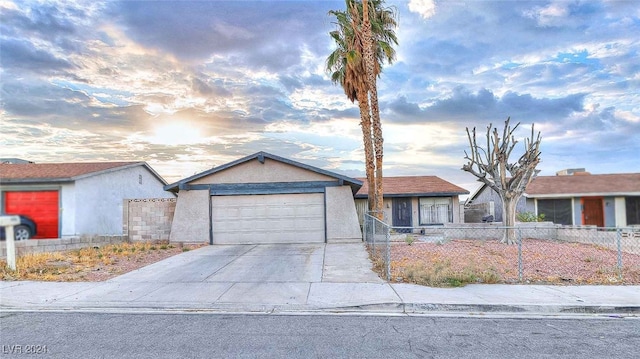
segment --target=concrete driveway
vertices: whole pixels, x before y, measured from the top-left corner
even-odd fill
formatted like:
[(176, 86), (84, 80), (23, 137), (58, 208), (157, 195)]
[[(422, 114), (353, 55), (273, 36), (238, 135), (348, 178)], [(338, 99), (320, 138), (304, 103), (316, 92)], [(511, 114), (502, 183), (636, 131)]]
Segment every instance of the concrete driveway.
[(217, 245), (205, 247), (178, 255), (115, 278), (109, 282), (142, 282), (175, 283), (181, 282), (240, 283), (329, 282), (367, 282), (380, 283), (384, 282), (371, 270), (371, 264), (362, 243), (350, 243), (348, 244), (283, 244), (261, 245)]
[(342, 303), (362, 302), (362, 287), (377, 294), (366, 296), (364, 302), (397, 301), (397, 296), (390, 287), (371, 270), (371, 264), (363, 243), (347, 243), (343, 244), (287, 244), (265, 245), (214, 245), (186, 252), (79, 291), (72, 295), (56, 298), (55, 302), (60, 305), (71, 304), (87, 306), (114, 307), (173, 307), (208, 308), (241, 307), (247, 310), (257, 310), (274, 305), (294, 308), (298, 306), (321, 307), (333, 304), (337, 299)]

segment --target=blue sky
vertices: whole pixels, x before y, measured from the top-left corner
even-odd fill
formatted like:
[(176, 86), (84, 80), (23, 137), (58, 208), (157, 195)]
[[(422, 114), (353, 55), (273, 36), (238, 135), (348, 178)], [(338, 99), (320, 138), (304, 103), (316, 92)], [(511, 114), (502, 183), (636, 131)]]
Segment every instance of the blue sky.
[[(327, 33), (335, 28), (327, 11), (345, 8), (343, 1), (0, 1), (0, 157), (17, 157), (39, 162), (145, 160), (170, 182), (262, 150), (352, 176), (364, 176), (358, 106), (349, 102), (339, 87), (332, 84), (324, 70), (325, 60), (334, 47)], [(640, 172), (640, 5), (635, 1), (447, 1), (415, 0), (386, 3), (398, 9), (398, 60), (385, 68), (378, 83), (385, 144), (385, 175), (437, 175), (472, 191), (479, 186), (473, 177), (460, 170), (467, 145), (465, 128), (477, 126), (481, 134), (490, 122), (501, 127), (507, 117), (522, 124), (517, 138), (528, 136), (532, 122), (543, 136), (541, 175), (551, 175), (564, 168), (583, 167), (593, 173)]]

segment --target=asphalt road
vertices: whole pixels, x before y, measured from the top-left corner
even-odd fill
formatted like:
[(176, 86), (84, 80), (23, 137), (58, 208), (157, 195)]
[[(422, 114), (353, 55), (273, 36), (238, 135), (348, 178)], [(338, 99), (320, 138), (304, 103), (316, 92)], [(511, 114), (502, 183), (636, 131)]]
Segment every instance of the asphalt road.
[[(302, 315), (253, 315), (182, 313), (138, 313), (134, 314), (102, 313), (2, 312), (0, 316), (0, 358), (231, 358), (235, 357), (346, 358), (540, 358), (548, 357), (577, 358), (636, 358), (640, 347), (640, 318), (598, 319), (499, 318), (410, 316)], [(41, 354), (27, 354), (38, 350)]]

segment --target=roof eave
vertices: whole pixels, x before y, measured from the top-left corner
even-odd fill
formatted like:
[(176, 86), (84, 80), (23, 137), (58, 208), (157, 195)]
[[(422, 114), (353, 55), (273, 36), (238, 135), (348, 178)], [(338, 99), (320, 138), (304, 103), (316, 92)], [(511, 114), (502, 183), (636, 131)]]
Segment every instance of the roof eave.
[[(463, 192), (441, 192), (419, 193), (401, 193), (383, 194), (383, 198), (390, 198), (411, 197), (445, 197), (458, 196), (464, 194), (469, 194), (468, 190)], [(368, 198), (368, 194), (357, 194), (354, 198), (360, 199), (364, 199)]]
[(9, 179), (3, 179), (0, 181), (0, 185), (7, 184), (28, 184), (51, 183), (66, 183), (76, 181), (72, 178), (13, 178)]
[(571, 193), (549, 194), (529, 194), (525, 193), (524, 196), (527, 198), (556, 198), (579, 197), (612, 197), (635, 196), (640, 196), (640, 192), (595, 192), (593, 193)]
[(338, 179), (351, 187), (354, 194), (362, 187), (363, 183), (362, 181), (333, 172), (325, 170), (312, 166), (292, 160), (275, 155), (262, 151), (253, 154), (228, 163), (199, 173), (186, 178), (174, 183), (163, 186), (165, 190), (177, 193), (181, 184), (185, 184), (190, 182), (230, 168), (243, 163), (256, 159), (263, 163), (266, 158), (291, 165), (297, 167)]

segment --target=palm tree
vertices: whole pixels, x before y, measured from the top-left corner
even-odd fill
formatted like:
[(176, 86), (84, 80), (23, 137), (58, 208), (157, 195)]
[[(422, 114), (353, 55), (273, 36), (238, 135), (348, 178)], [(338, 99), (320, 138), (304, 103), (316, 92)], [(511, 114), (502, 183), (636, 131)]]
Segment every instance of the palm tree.
[(368, 207), (370, 212), (374, 209), (375, 189), (375, 166), (371, 127), (371, 119), (367, 94), (368, 84), (361, 74), (365, 72), (360, 52), (355, 43), (356, 39), (347, 13), (343, 11), (329, 11), (332, 15), (336, 16), (338, 29), (329, 33), (338, 47), (328, 56), (326, 63), (327, 72), (331, 72), (331, 81), (341, 85), (347, 97), (351, 102), (358, 101), (361, 119), (360, 123), (363, 135), (363, 141), (365, 156), (366, 173), (368, 184)]
[[(382, 169), (383, 143), (375, 80), (380, 74), (383, 62), (392, 63), (395, 58), (395, 51), (391, 45), (398, 43), (394, 30), (397, 25), (394, 8), (382, 8), (383, 0), (374, 0), (361, 2), (354, 0), (346, 0), (347, 11), (330, 11), (329, 14), (336, 16), (337, 30), (329, 32), (337, 47), (327, 59), (327, 71), (331, 73), (332, 81), (341, 85), (350, 101), (357, 100), (359, 104), (364, 147), (367, 178), (369, 186), (369, 210), (375, 212), (382, 219)], [(371, 9), (372, 15), (368, 16)]]

